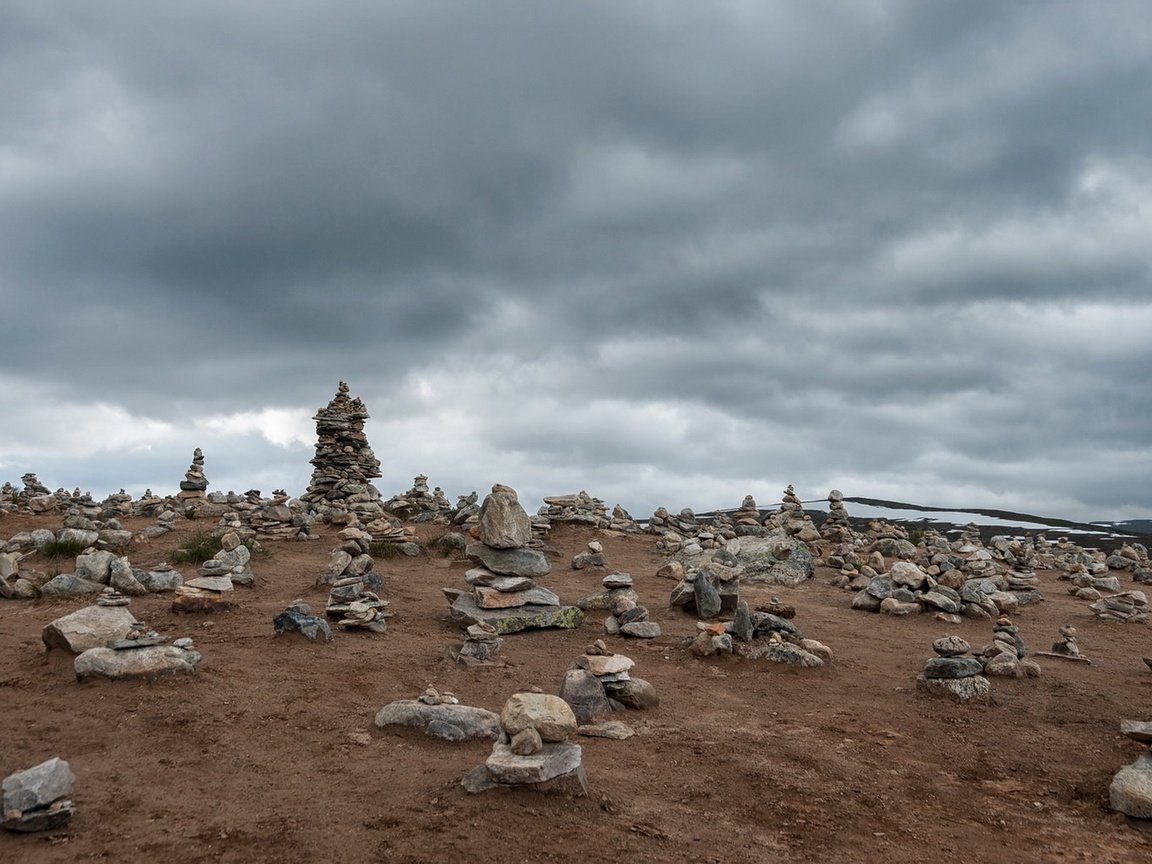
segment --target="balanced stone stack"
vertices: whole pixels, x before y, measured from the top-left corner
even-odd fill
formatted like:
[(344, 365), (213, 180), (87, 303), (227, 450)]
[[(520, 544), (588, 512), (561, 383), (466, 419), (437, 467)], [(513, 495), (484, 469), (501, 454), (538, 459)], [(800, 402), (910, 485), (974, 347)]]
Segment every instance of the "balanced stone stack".
[(481, 622), (487, 622), (501, 634), (548, 627), (571, 628), (579, 625), (585, 615), (576, 607), (562, 606), (556, 594), (536, 584), (535, 579), (547, 575), (551, 568), (543, 552), (528, 545), (533, 542), (531, 523), (514, 490), (496, 483), (480, 507), (476, 532), (480, 541), (466, 546), (466, 556), (478, 565), (464, 575), (472, 590), (468, 592), (444, 589), (450, 601), (453, 620), (465, 627)]
[(1036, 652), (1040, 655), (1054, 657), (1086, 663), (1092, 663), (1089, 659), (1081, 655), (1077, 639), (1077, 631), (1075, 627), (1069, 624), (1064, 624), (1059, 629), (1060, 641), (1055, 642), (1049, 652)]
[(299, 500), (291, 499), (286, 495), (274, 495), (270, 501), (258, 500), (246, 513), (246, 523), (256, 539), (261, 541), (274, 540), (287, 540), (306, 541), (320, 539), (312, 527), (314, 516)]
[(495, 788), (515, 788), (532, 787), (542, 791), (553, 790), (579, 795), (587, 795), (587, 783), (582, 764), (582, 747), (567, 740), (576, 733), (577, 721), (570, 707), (559, 697), (542, 693), (529, 692), (513, 694), (500, 712), (500, 733), (486, 762), (468, 773), (461, 782), (467, 791), (476, 793)]
[(23, 487), (21, 499), (23, 504), (33, 513), (43, 513), (56, 509), (60, 502), (56, 496), (47, 489), (38, 479), (35, 473), (27, 473), (22, 477)]
[(314, 470), (308, 489), (300, 500), (314, 509), (332, 508), (353, 511), (371, 518), (382, 511), (379, 492), (369, 481), (380, 476), (380, 464), (368, 443), (363, 424), (370, 417), (361, 399), (350, 397), (348, 385), (340, 380), (336, 396), (315, 415), (317, 438), (314, 458), (310, 460)]
[(1005, 615), (996, 620), (993, 630), (993, 642), (983, 648), (979, 657), (984, 667), (984, 674), (991, 677), (1006, 677), (1010, 678), (1039, 677), (1040, 667), (1032, 661), (1025, 659), (1026, 648), (1019, 634), (1019, 628)]
[(177, 497), (187, 506), (196, 503), (206, 497), (206, 491), (209, 484), (204, 474), (204, 456), (202, 451), (198, 446), (194, 451), (192, 462), (185, 475), (185, 479), (180, 482)]
[(29, 498), (51, 494), (50, 490), (38, 480), (36, 473), (32, 472), (27, 472), (22, 477), (23, 488), (22, 493), (24, 497)]
[[(228, 530), (220, 536), (221, 548), (213, 557), (202, 564), (197, 575), (202, 578), (225, 576), (234, 584), (249, 586), (254, 583), (254, 575), (250, 566), (251, 551), (242, 541), (238, 531)], [(187, 584), (196, 584), (194, 580)]]
[(53, 758), (31, 768), (13, 773), (2, 780), (2, 827), (13, 832), (31, 832), (57, 829), (68, 823), (75, 811), (70, 798), (75, 778), (67, 762), (58, 758)]
[(609, 521), (609, 529), (631, 533), (641, 533), (642, 528), (626, 509), (617, 503), (613, 508)]
[(587, 545), (586, 550), (576, 554), (572, 559), (571, 564), (572, 569), (577, 570), (583, 569), (587, 567), (595, 567), (602, 568), (606, 566), (606, 561), (603, 552), (603, 547), (599, 540), (591, 540)]
[(581, 724), (592, 724), (615, 710), (653, 708), (659, 705), (659, 699), (652, 685), (642, 679), (631, 677), (630, 672), (635, 662), (623, 655), (615, 654), (607, 648), (603, 640), (598, 640), (585, 648), (585, 654), (576, 660), (566, 672), (558, 694), (570, 707)]
[(1146, 623), (1149, 615), (1149, 608), (1146, 596), (1143, 591), (1129, 591), (1103, 597), (1089, 607), (1100, 620), (1130, 623)]
[(619, 601), (629, 601), (635, 604), (639, 602), (639, 598), (632, 586), (632, 576), (627, 573), (610, 573), (601, 580), (602, 590), (577, 601), (576, 605), (585, 612), (596, 610), (612, 610)]
[[(609, 607), (612, 614), (604, 621), (605, 630), (608, 634), (643, 639), (653, 639), (659, 637), (662, 633), (660, 625), (650, 619), (649, 609), (640, 604), (634, 592), (632, 575), (625, 573), (612, 573), (603, 578), (602, 585), (606, 593), (621, 592), (612, 597)], [(632, 596), (628, 596), (623, 592), (632, 592)]]
[(455, 654), (457, 661), (466, 666), (490, 665), (496, 665), (499, 651), (503, 641), (495, 627), (482, 621), (468, 626), (465, 631), (465, 640), (462, 646)]
[(369, 555), (374, 536), (353, 524), (338, 531), (337, 537), (341, 542), (329, 555), (326, 571), (317, 582), (332, 584), (352, 577), (361, 578), (369, 589), (382, 587), (382, 583), (374, 571), (374, 559)]
[(556, 522), (587, 525), (599, 528), (609, 528), (610, 522), (606, 505), (602, 500), (594, 497), (584, 490), (574, 494), (543, 497), (544, 503), (536, 515), (544, 517), (551, 522)]
[(732, 522), (737, 526), (760, 526), (762, 517), (759, 509), (753, 496), (749, 494), (744, 497), (740, 507), (731, 514)]
[(946, 636), (932, 642), (936, 656), (928, 660), (921, 675), (917, 679), (917, 688), (932, 695), (947, 697), (960, 702), (988, 699), (991, 691), (990, 683), (983, 673), (985, 668), (977, 658), (964, 656), (970, 652), (970, 645), (958, 636)]
[(1114, 776), (1109, 789), (1110, 804), (1113, 809), (1130, 817), (1142, 819), (1152, 819), (1152, 722), (1132, 720), (1121, 721), (1121, 734), (1146, 746), (1145, 752), (1133, 763), (1123, 768)]
[(832, 489), (828, 496), (828, 513), (820, 529), (821, 536), (825, 539), (834, 542), (841, 542), (851, 538), (851, 527), (847, 511), (844, 504), (843, 493), (836, 489)]
[(333, 584), (325, 610), (328, 617), (337, 619), (336, 624), (342, 629), (365, 629), (375, 633), (382, 633), (386, 631), (386, 619), (392, 615), (387, 610), (390, 601), (381, 599), (377, 594), (366, 587), (363, 576), (352, 576), (338, 580)]

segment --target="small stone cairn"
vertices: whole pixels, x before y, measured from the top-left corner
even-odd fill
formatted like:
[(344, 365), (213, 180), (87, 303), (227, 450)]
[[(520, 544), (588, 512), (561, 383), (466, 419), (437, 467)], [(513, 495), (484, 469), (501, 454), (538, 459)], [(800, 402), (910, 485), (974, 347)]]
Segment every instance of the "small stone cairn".
[(60, 503), (56, 496), (47, 489), (38, 479), (36, 474), (30, 472), (23, 475), (22, 480), (23, 486), (21, 501), (31, 513), (42, 513), (57, 509)]
[(1060, 640), (1054, 643), (1050, 651), (1046, 652), (1037, 652), (1037, 655), (1055, 657), (1066, 660), (1077, 661), (1091, 664), (1089, 659), (1081, 655), (1077, 639), (1077, 631), (1075, 627), (1069, 624), (1064, 624), (1059, 629)]
[(1002, 677), (1013, 678), (1036, 677), (1040, 676), (1040, 667), (1032, 661), (1024, 659), (1027, 652), (1025, 645), (1019, 634), (1019, 629), (1008, 616), (1001, 616), (993, 626), (993, 641), (982, 649), (979, 657), (984, 667), (984, 674), (990, 677)]
[(739, 600), (739, 577), (734, 569), (718, 562), (712, 561), (697, 569), (685, 569), (680, 582), (672, 589), (668, 605), (705, 620), (715, 619), (723, 613), (735, 614)]
[(969, 643), (957, 636), (947, 636), (934, 640), (933, 649), (937, 656), (928, 660), (921, 675), (917, 679), (917, 688), (934, 696), (944, 696), (959, 702), (988, 699), (991, 691), (990, 681), (984, 676), (984, 668), (979, 659), (966, 656), (971, 649)]
[(573, 556), (571, 563), (572, 569), (579, 570), (588, 567), (604, 568), (606, 565), (606, 560), (603, 553), (603, 544), (598, 540), (591, 540), (587, 545), (585, 550)]
[(744, 498), (740, 507), (731, 514), (732, 523), (736, 526), (757, 527), (761, 525), (762, 516), (755, 500), (751, 494), (747, 494)]
[(847, 511), (845, 507), (843, 493), (836, 489), (829, 491), (828, 500), (829, 510), (820, 529), (821, 537), (830, 542), (843, 542), (852, 538), (852, 530)]
[(808, 667), (820, 667), (833, 658), (832, 650), (816, 640), (806, 638), (792, 620), (795, 616), (795, 608), (773, 595), (770, 602), (751, 610), (745, 601), (739, 600), (733, 620), (726, 622), (697, 622), (697, 635), (686, 642), (689, 652), (697, 657), (732, 654), (753, 660), (766, 659), (775, 662)]
[(2, 782), (2, 827), (13, 832), (33, 832), (57, 829), (67, 824), (75, 813), (71, 797), (75, 778), (67, 762), (55, 757), (31, 768), (10, 774)]
[(634, 590), (632, 576), (628, 573), (611, 573), (602, 579), (603, 594), (608, 595), (611, 614), (604, 622), (605, 631), (609, 634), (642, 639), (654, 639), (662, 634), (660, 624), (650, 620), (649, 610), (639, 602)]
[(1152, 721), (1123, 720), (1121, 724), (1121, 734), (1146, 746), (1145, 752), (1134, 762), (1121, 769), (1114, 777), (1110, 785), (1109, 794), (1110, 805), (1113, 809), (1130, 817), (1142, 819), (1152, 819)]
[(350, 397), (347, 383), (340, 380), (335, 397), (314, 416), (317, 432), (315, 455), (311, 461), (314, 471), (308, 489), (299, 499), (312, 510), (344, 510), (356, 512), (363, 518), (371, 519), (381, 512), (380, 495), (370, 481), (380, 476), (380, 464), (369, 445), (363, 424), (370, 416), (359, 397)]
[(416, 523), (435, 522), (447, 525), (453, 509), (440, 487), (436, 487), (434, 492), (430, 492), (428, 486), (428, 476), (421, 474), (414, 477), (412, 489), (392, 497), (382, 506), (385, 511), (400, 520)]
[(793, 536), (805, 542), (814, 542), (820, 540), (820, 534), (813, 524), (811, 518), (804, 513), (803, 506), (790, 483), (782, 494), (782, 501), (779, 509), (769, 514), (765, 519), (764, 524), (771, 527), (782, 528), (789, 536)]
[(568, 703), (581, 724), (591, 723), (597, 718), (612, 711), (629, 709), (640, 710), (657, 707), (660, 701), (654, 687), (646, 680), (632, 677), (630, 671), (635, 665), (632, 659), (609, 650), (603, 640), (599, 639), (586, 647), (584, 652), (567, 670), (560, 689), (560, 697)]
[(221, 549), (201, 565), (196, 576), (177, 588), (172, 607), (173, 611), (186, 612), (222, 611), (235, 607), (232, 598), (235, 584), (251, 586), (255, 579), (250, 565), (251, 551), (242, 542), (237, 532), (228, 530), (221, 537)]
[(354, 525), (348, 525), (337, 534), (341, 544), (330, 553), (327, 570), (320, 581), (332, 585), (325, 611), (328, 617), (334, 619), (341, 629), (364, 629), (378, 633), (385, 633), (389, 601), (381, 599), (376, 592), (384, 584), (374, 569), (374, 560), (369, 553), (374, 536)]
[(156, 679), (162, 677), (193, 675), (202, 657), (194, 648), (193, 639), (186, 637), (177, 639), (168, 644), (169, 638), (152, 631), (138, 630), (121, 639), (109, 640), (105, 647), (94, 647), (79, 654), (74, 661), (74, 671), (78, 681), (94, 678), (104, 678), (112, 680)]
[(557, 791), (580, 796), (587, 795), (587, 782), (582, 763), (582, 747), (568, 740), (577, 731), (577, 720), (568, 704), (559, 697), (543, 693), (528, 692), (515, 694), (509, 698), (500, 713), (500, 733), (486, 762), (470, 771), (461, 781), (467, 792), (476, 793), (497, 788), (534, 788), (541, 791)]
[(482, 621), (467, 627), (465, 631), (465, 639), (463, 644), (454, 654), (456, 660), (466, 666), (488, 666), (497, 665), (499, 651), (503, 641), (495, 627)]
[(201, 448), (197, 447), (194, 451), (192, 461), (185, 475), (185, 479), (180, 482), (177, 497), (186, 507), (194, 505), (206, 497), (206, 491), (209, 485), (204, 473), (204, 456)]
[(466, 546), (466, 555), (477, 565), (465, 573), (465, 579), (472, 588), (471, 592), (443, 589), (450, 602), (453, 620), (465, 627), (484, 621), (503, 634), (529, 629), (553, 627), (568, 628), (578, 626), (585, 616), (577, 607), (561, 606), (559, 596), (533, 581), (550, 573), (551, 568), (543, 551), (529, 546), (533, 539), (531, 523), (514, 489), (497, 483), (481, 505), (476, 532), (479, 541)]

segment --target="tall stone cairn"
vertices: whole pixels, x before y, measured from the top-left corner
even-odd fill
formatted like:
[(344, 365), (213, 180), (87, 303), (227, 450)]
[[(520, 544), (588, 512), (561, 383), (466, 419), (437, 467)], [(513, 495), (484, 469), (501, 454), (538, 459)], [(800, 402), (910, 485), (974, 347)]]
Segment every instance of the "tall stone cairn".
[(314, 507), (327, 506), (367, 513), (380, 512), (379, 492), (368, 481), (380, 477), (380, 464), (368, 443), (363, 424), (369, 415), (361, 399), (350, 397), (347, 383), (340, 380), (335, 397), (313, 417), (317, 425), (317, 443), (311, 464), (315, 467), (309, 487), (299, 500)]
[(204, 464), (204, 456), (201, 449), (197, 447), (194, 451), (192, 463), (185, 475), (185, 479), (179, 483), (178, 498), (184, 501), (206, 498), (205, 494), (209, 484), (205, 477), (203, 468)]

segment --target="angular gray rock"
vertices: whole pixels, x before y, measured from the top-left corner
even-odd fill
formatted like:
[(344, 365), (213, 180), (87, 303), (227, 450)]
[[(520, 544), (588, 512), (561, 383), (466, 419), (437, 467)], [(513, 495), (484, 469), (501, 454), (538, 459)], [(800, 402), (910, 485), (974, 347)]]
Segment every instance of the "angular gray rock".
[(483, 543), (475, 543), (467, 545), (466, 554), (468, 558), (483, 565), (493, 572), (502, 575), (535, 578), (547, 575), (550, 571), (550, 565), (544, 553), (536, 549), (527, 548), (501, 549), (494, 548)]
[(528, 756), (514, 754), (509, 746), (498, 741), (485, 764), (493, 781), (504, 784), (523, 784), (544, 782), (576, 770), (581, 766), (582, 750), (580, 745), (565, 742), (544, 744), (539, 752)]
[(719, 593), (708, 577), (703, 573), (698, 573), (693, 583), (693, 590), (697, 615), (705, 620), (714, 618), (720, 613), (721, 601)]
[(1110, 806), (1115, 810), (1131, 817), (1145, 819), (1152, 819), (1152, 753), (1146, 752), (1131, 764), (1124, 767), (1114, 776), (1109, 789)]
[(497, 484), (493, 486), (492, 491), (484, 500), (480, 508), (478, 529), (481, 542), (490, 547), (503, 550), (516, 549), (526, 546), (532, 539), (532, 531), (530, 519), (518, 500), (517, 493), (511, 488)]
[(109, 640), (125, 638), (138, 624), (133, 614), (125, 607), (94, 606), (83, 608), (50, 622), (42, 629), (42, 639), (47, 649), (60, 649), (78, 654), (92, 648), (105, 647)]
[(603, 685), (597, 676), (584, 669), (571, 669), (566, 672), (558, 694), (570, 707), (578, 722), (584, 724), (590, 723), (599, 716), (608, 714), (611, 710)]
[(96, 593), (102, 592), (105, 586), (97, 582), (91, 581), (72, 574), (59, 574), (41, 586), (40, 591), (41, 595), (62, 596)]
[(500, 713), (500, 722), (505, 732), (512, 737), (524, 729), (531, 728), (536, 730), (544, 742), (562, 742), (576, 732), (577, 720), (570, 706), (561, 697), (542, 693), (524, 692), (514, 694), (507, 700)]
[(4, 779), (0, 785), (3, 793), (3, 809), (5, 813), (9, 811), (25, 811), (48, 806), (54, 801), (71, 794), (75, 778), (68, 763), (57, 756), (28, 769), (15, 772)]
[(917, 679), (917, 688), (932, 695), (946, 697), (958, 702), (979, 701), (986, 701), (990, 700), (991, 686), (989, 680), (981, 675), (977, 675), (961, 678), (928, 678), (921, 674)]

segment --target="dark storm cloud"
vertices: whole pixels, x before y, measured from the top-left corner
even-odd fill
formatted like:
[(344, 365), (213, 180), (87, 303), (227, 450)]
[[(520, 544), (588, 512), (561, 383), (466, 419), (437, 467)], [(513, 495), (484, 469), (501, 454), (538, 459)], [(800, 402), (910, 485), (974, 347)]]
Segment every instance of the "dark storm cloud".
[[(660, 475), (837, 477), (994, 489), (1009, 465), (1088, 444), (1104, 477), (1145, 446), (1151, 415), (1137, 397), (1152, 368), (1143, 328), (1152, 322), (1152, 165), (1151, 14), (1145, 4), (863, 3), (426, 2), (151, 5), (23, 2), (0, 11), (0, 290), (8, 310), (2, 373), (12, 388), (70, 404), (111, 403), (178, 428), (187, 419), (283, 405), (311, 412), (347, 377), (379, 416), (475, 417), (473, 445), (518, 470), (566, 480), (556, 463), (632, 467), (657, 489)], [(789, 438), (776, 446), (781, 467), (749, 469), (759, 433)], [(1040, 472), (1013, 478), (1028, 490), (1055, 489), (1058, 481)], [(417, 425), (402, 430), (412, 443), (431, 434)], [(417, 396), (418, 380), (433, 381), (435, 397)], [(22, 438), (0, 447), (10, 464)]]

